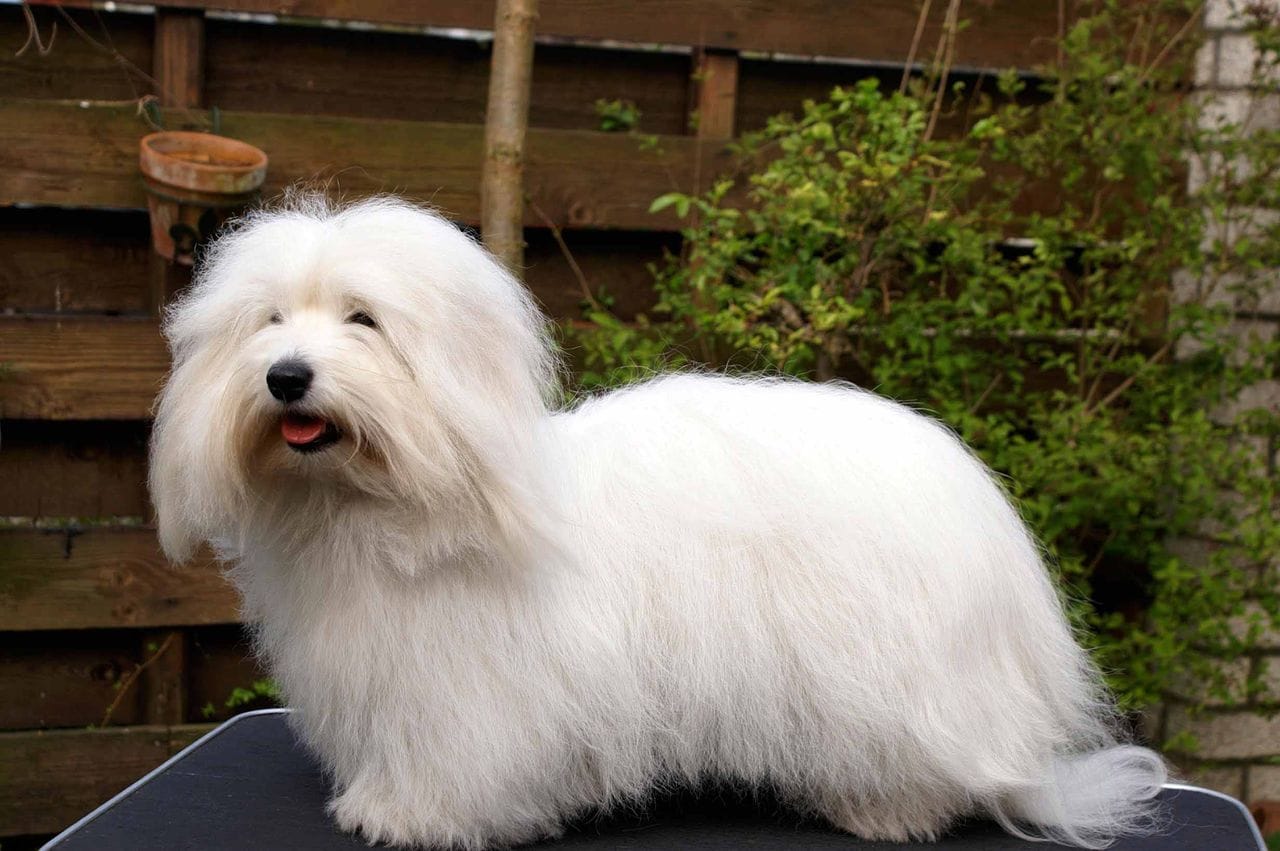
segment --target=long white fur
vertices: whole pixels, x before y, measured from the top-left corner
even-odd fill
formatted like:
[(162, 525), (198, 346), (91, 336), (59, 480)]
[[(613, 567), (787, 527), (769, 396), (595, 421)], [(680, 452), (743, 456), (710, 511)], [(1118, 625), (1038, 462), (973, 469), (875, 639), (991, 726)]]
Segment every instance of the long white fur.
[[(1013, 832), (1092, 847), (1146, 828), (1166, 768), (1151, 750), (1117, 743), (1112, 708), (1069, 628), (1036, 546), (990, 474), (944, 427), (900, 405), (848, 386), (673, 374), (559, 411), (556, 361), (542, 317), (525, 292), (483, 249), (437, 214), (390, 198), (337, 208), (307, 196), (249, 218), (215, 244), (194, 286), (165, 322), (175, 366), (158, 404), (150, 478), (163, 547), (177, 561), (207, 540), (230, 562), (262, 654), (294, 707), (299, 731), (332, 773), (336, 822), (377, 842), (477, 849), (547, 837), (584, 809), (642, 799), (658, 785), (717, 778), (771, 786), (796, 805), (864, 838), (936, 838), (959, 814), (989, 813)], [(342, 426), (344, 440), (313, 456), (290, 452), (280, 437), (281, 408), (264, 384), (268, 366), (286, 355), (302, 357), (317, 373), (304, 407)], [(374, 316), (378, 329), (343, 321), (356, 309)]]

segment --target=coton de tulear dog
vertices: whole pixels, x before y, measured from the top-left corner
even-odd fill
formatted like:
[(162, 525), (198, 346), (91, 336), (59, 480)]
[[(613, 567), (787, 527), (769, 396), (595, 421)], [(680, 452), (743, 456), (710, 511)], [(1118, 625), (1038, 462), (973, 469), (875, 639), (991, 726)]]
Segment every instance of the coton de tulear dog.
[(709, 779), (774, 790), (797, 808), (863, 838), (935, 838), (962, 814), (989, 814), (1011, 832), (1092, 847), (1146, 828), (1166, 768), (1154, 752), (1116, 741), (1113, 709), (1071, 631), (1035, 544), (991, 475), (943, 426), (905, 407), (848, 386), (675, 374), (557, 410), (558, 364), (541, 315), (523, 288), (475, 242), (437, 214), (390, 198), (338, 208), (305, 196), (248, 217), (213, 245), (193, 288), (166, 316), (174, 367), (158, 403), (150, 478), (164, 551), (181, 561), (206, 541), (229, 563), (262, 654), (293, 707), (300, 735), (333, 775), (335, 822), (376, 842), (479, 850), (552, 836), (575, 814)]

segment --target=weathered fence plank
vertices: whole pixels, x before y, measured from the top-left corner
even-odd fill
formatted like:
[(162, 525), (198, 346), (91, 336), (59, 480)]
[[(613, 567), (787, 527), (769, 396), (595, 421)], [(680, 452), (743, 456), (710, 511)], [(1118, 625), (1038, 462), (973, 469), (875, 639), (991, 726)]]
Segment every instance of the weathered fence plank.
[(0, 530), (0, 631), (132, 627), (165, 627), (238, 622), (238, 598), (212, 559), (205, 557), (181, 568), (170, 565), (160, 551), (153, 531), (145, 528), (128, 529), (92, 529), (76, 532), (45, 530)]
[[(44, 56), (33, 46), (21, 56), (15, 55), (28, 35), (28, 25), (18, 4), (2, 4), (0, 8), (0, 90), (7, 98), (82, 98), (103, 100), (133, 98), (149, 92), (150, 88), (142, 78), (125, 70), (121, 62), (76, 35), (54, 9), (35, 9), (35, 16), (41, 32), (47, 38), (55, 23), (59, 25), (52, 50)], [(124, 62), (147, 73), (151, 69), (153, 28), (150, 16), (99, 11), (97, 18), (87, 11), (70, 12), (86, 29), (101, 36), (103, 30), (110, 34), (111, 43)]]
[(0, 733), (0, 835), (51, 833), (63, 829), (212, 728), (209, 724), (150, 726), (76, 730), (40, 731)]
[(146, 458), (147, 424), (142, 422), (55, 422), (34, 420), (4, 421), (0, 457), (0, 517), (61, 518), (144, 517), (151, 513), (146, 490)]
[(57, 420), (80, 419), (138, 419), (147, 416), (169, 364), (168, 352), (153, 320), (42, 317), (38, 318), (0, 317), (0, 361), (11, 370), (0, 384), (0, 417)]
[[(12, 369), (0, 384), (0, 417), (28, 420), (141, 420), (148, 416), (170, 362), (155, 322), (144, 319), (43, 314), (35, 316), (0, 316), (0, 361)], [(579, 232), (567, 236), (590, 286), (607, 288), (623, 318), (648, 309), (654, 302), (647, 265), (661, 259), (664, 248), (673, 249), (677, 243), (657, 235)], [(555, 245), (545, 232), (531, 232), (526, 274), (531, 290), (553, 315), (573, 319), (585, 294)], [(37, 479), (13, 476), (12, 494), (0, 495), (0, 504), (12, 504), (27, 516), (64, 516), (68, 514), (139, 514), (134, 499), (121, 506), (101, 504), (107, 511), (91, 511), (94, 503), (86, 503), (87, 493), (39, 494), (19, 504), (19, 495), (52, 477), (57, 470), (83, 467), (84, 458), (67, 458), (68, 464), (46, 471), (36, 456), (30, 456)], [(0, 470), (15, 471), (24, 457), (7, 454), (0, 458)], [(138, 292), (146, 292), (145, 262), (136, 271)], [(118, 469), (136, 482), (141, 473), (133, 466)], [(62, 478), (66, 484), (89, 489), (92, 481), (76, 482)], [(120, 271), (110, 267), (92, 272), (113, 277)], [(9, 301), (8, 307), (25, 308), (23, 301)], [(129, 493), (137, 493), (132, 482), (126, 482)], [(30, 268), (37, 273), (43, 268), (37, 264)], [(37, 305), (34, 310), (47, 310), (47, 305)]]
[[(287, 27), (240, 21), (208, 20), (206, 102), (230, 110), (299, 114), (318, 114), (440, 122), (483, 123), (490, 47), (482, 42), (408, 33), (309, 27)], [(623, 51), (543, 44), (535, 48), (534, 79), (530, 107), (530, 126), (590, 130), (601, 127), (595, 101), (625, 99), (635, 103), (642, 115), (638, 129), (642, 132), (677, 135), (685, 130), (687, 56), (664, 52)], [(269, 54), (272, 62), (262, 63), (261, 56)]]
[[(225, 112), (220, 119), (222, 132), (263, 148), (271, 158), (267, 192), (301, 181), (330, 184), (348, 196), (390, 191), (426, 200), (466, 222), (478, 222), (483, 128), (475, 125)], [(698, 146), (689, 137), (659, 137), (649, 145), (630, 135), (537, 128), (529, 133), (526, 190), (542, 210), (564, 227), (674, 230), (680, 225), (672, 214), (649, 214), (651, 200), (667, 191), (692, 188), (694, 173), (710, 174), (725, 166), (728, 157), (720, 146)], [(137, 167), (137, 141), (146, 131), (133, 103), (115, 104), (0, 100), (0, 204), (141, 208), (145, 202)], [(175, 125), (196, 113), (166, 112)], [(533, 213), (527, 213), (527, 226), (544, 224)]]
[[(7, 314), (144, 315), (148, 306), (149, 229), (145, 213), (125, 211), (0, 208), (0, 305)], [(621, 317), (628, 318), (652, 306), (654, 298), (648, 264), (661, 260), (664, 250), (678, 250), (679, 240), (674, 233), (578, 230), (567, 231), (564, 236), (575, 258), (593, 286), (606, 286)], [(578, 318), (583, 297), (580, 283), (545, 227), (526, 231), (525, 283), (551, 317)], [(0, 454), (0, 470), (5, 456)]]
[(90, 633), (66, 631), (33, 633), (0, 633), (0, 693), (10, 697), (0, 703), (0, 730), (39, 728), (80, 727), (100, 723), (107, 707), (120, 698), (112, 715), (113, 724), (135, 724), (141, 722), (141, 704), (136, 691), (120, 697), (117, 685), (137, 666), (139, 644), (136, 634), (129, 631), (100, 630)]
[[(140, 682), (152, 668), (135, 677), (136, 668), (150, 657), (146, 629), (97, 629), (89, 631), (76, 630), (0, 632), (0, 694), (23, 696), (21, 700), (0, 701), (0, 730), (78, 728), (101, 724), (108, 707), (112, 707), (109, 720), (113, 726), (155, 723), (144, 720), (145, 692)], [(267, 676), (255, 660), (245, 628), (239, 624), (218, 624), (186, 628), (185, 711), (171, 723), (182, 723), (224, 720), (244, 705), (226, 706), (235, 688), (245, 688)], [(270, 705), (267, 700), (258, 700), (250, 708)], [(127, 685), (127, 691), (121, 696), (120, 686)]]
[[(611, 301), (614, 313), (624, 320), (633, 319), (637, 313), (650, 311), (656, 299), (650, 265), (661, 263), (665, 252), (678, 253), (680, 242), (677, 234), (633, 233), (610, 231), (573, 230), (562, 235), (588, 286), (595, 290), (603, 289)], [(526, 245), (524, 283), (552, 319), (581, 319), (584, 297), (582, 285), (547, 229), (528, 229), (526, 233)]]
[(150, 256), (149, 225), (144, 214), (94, 210), (72, 211), (51, 209), (25, 210), (0, 207), (0, 305), (7, 312), (130, 313), (142, 315), (148, 307), (146, 283)]
[[(902, 61), (908, 51), (917, 21), (917, 4), (900, 0), (632, 0), (624, 3), (602, 3), (597, 0), (544, 0), (539, 9), (538, 33), (561, 37), (696, 46), (882, 61)], [(494, 1), (460, 3), (443, 0), (174, 0), (165, 6), (417, 26), (490, 30), (494, 15)], [(957, 64), (987, 67), (1028, 67), (1053, 57), (1052, 37), (1058, 32), (1058, 0), (991, 0), (965, 8), (964, 17), (972, 23), (957, 46)], [(937, 4), (922, 38), (930, 45), (938, 40), (945, 4)], [(89, 0), (35, 0), (42, 4), (88, 5)]]

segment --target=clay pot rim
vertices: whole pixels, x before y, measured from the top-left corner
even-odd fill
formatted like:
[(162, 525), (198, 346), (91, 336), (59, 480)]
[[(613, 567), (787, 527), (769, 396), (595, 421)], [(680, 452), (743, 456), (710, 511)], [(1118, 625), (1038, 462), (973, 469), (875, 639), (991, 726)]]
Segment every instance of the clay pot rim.
[[(268, 163), (267, 155), (261, 149), (239, 140), (207, 133), (188, 131), (161, 131), (144, 136), (139, 143), (140, 154), (139, 163), (143, 174), (157, 183), (216, 194), (236, 194), (253, 191), (263, 184)], [(240, 164), (199, 163), (175, 157), (155, 146), (159, 141), (171, 141), (190, 150), (219, 149), (244, 162)]]

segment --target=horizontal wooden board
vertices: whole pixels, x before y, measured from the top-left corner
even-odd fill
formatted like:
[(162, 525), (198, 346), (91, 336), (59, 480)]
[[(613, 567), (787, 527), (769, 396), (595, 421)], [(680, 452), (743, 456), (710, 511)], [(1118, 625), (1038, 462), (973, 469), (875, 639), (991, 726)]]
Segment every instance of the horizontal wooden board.
[(151, 511), (146, 490), (146, 461), (148, 426), (145, 422), (111, 421), (65, 422), (30, 420), (7, 420), (2, 425), (0, 461), (0, 517), (57, 518), (148, 517)]
[[(835, 86), (850, 87), (865, 78), (877, 78), (882, 92), (896, 91), (902, 79), (902, 70), (890, 68), (789, 61), (743, 60), (739, 64), (739, 84), (735, 121), (740, 133), (762, 129), (770, 117), (783, 113), (801, 114), (804, 100), (825, 101)], [(953, 136), (971, 125), (967, 101), (958, 101), (949, 94), (939, 115), (938, 136)], [(951, 74), (951, 83), (963, 82), (968, 96), (981, 86), (988, 95), (996, 96), (994, 77), (969, 74)], [(1029, 105), (1037, 101), (1038, 95), (1033, 92), (1023, 96), (1021, 100)]]
[[(138, 318), (100, 318), (88, 316), (0, 315), (0, 360), (10, 371), (0, 385), (0, 418), (29, 420), (130, 420), (147, 418), (169, 364), (168, 355), (154, 321)], [(43, 432), (41, 426), (18, 427), (0, 462), (0, 470), (12, 472), (20, 484), (0, 496), (0, 504), (12, 508), (4, 514), (26, 516), (147, 515), (141, 463), (145, 434), (134, 432), (124, 453), (105, 448), (97, 438), (74, 440), (75, 431)], [(654, 297), (649, 265), (661, 261), (664, 252), (679, 249), (675, 234), (583, 230), (565, 232), (567, 246), (592, 291), (612, 297), (615, 311), (625, 320), (652, 307)], [(582, 284), (547, 229), (530, 229), (525, 274), (530, 289), (549, 314), (559, 319), (581, 316)], [(59, 267), (58, 240), (31, 250), (27, 261), (31, 271)], [(22, 312), (43, 290), (24, 286), (16, 293), (10, 290), (0, 308)], [(115, 280), (121, 269), (84, 269), (84, 281)], [(132, 268), (133, 275), (144, 276), (144, 262)], [(77, 432), (88, 438), (94, 427), (86, 425)], [(53, 459), (41, 446), (57, 445)], [(122, 282), (111, 290), (128, 291)]]
[(0, 208), (0, 312), (32, 312), (142, 314), (149, 309), (148, 285), (151, 256), (148, 219), (144, 213), (115, 211)]
[(20, 729), (82, 727), (101, 723), (108, 707), (120, 697), (110, 719), (115, 724), (136, 724), (142, 721), (140, 690), (132, 688), (122, 696), (118, 694), (119, 685), (140, 662), (142, 645), (139, 632), (120, 630), (95, 630), (90, 632), (74, 631), (0, 633), (0, 693), (8, 697), (0, 703), (0, 729)]
[[(5, 97), (26, 98), (111, 100), (136, 98), (150, 91), (149, 84), (137, 74), (129, 71), (108, 52), (98, 49), (76, 34), (53, 8), (35, 8), (34, 14), (46, 46), (55, 27), (50, 51), (42, 56), (33, 43), (22, 56), (15, 55), (27, 39), (28, 27), (18, 4), (0, 5), (0, 90)], [(126, 63), (146, 73), (151, 70), (154, 24), (152, 16), (78, 10), (67, 10), (81, 27), (101, 43), (109, 42)]]
[[(651, 309), (655, 301), (650, 265), (660, 263), (665, 251), (679, 251), (679, 235), (580, 230), (567, 232), (563, 235), (570, 254), (580, 270), (587, 287), (598, 296), (603, 289), (617, 315), (626, 320)], [(524, 281), (548, 315), (556, 319), (574, 319), (582, 316), (583, 286), (549, 231), (542, 229), (526, 230)]]
[(148, 726), (79, 730), (40, 731), (0, 733), (0, 836), (59, 832), (211, 729), (211, 725), (200, 724), (169, 727)]
[[(919, 4), (900, 0), (629, 0), (623, 3), (594, 0), (544, 0), (539, 4), (538, 35), (594, 40), (670, 44), (899, 62), (907, 55), (917, 23)], [(494, 17), (493, 1), (460, 3), (438, 0), (168, 0), (167, 6), (359, 21), (400, 25), (492, 29)], [(1027, 66), (1050, 59), (1053, 53), (1049, 39), (1058, 31), (1056, 0), (988, 0), (964, 6), (962, 17), (971, 23), (959, 42), (955, 58), (959, 64), (989, 67)], [(935, 3), (922, 42), (929, 50), (938, 39), (947, 3)], [(36, 0), (44, 4), (69, 0)], [(76, 6), (89, 0), (70, 0)]]
[[(477, 222), (483, 127), (479, 125), (225, 112), (221, 119), (221, 132), (262, 147), (270, 157), (267, 193), (304, 180), (350, 196), (389, 191), (430, 202), (463, 221)], [(628, 135), (585, 131), (535, 129), (529, 132), (526, 186), (529, 196), (553, 220), (564, 227), (669, 230), (679, 227), (673, 213), (649, 214), (651, 200), (666, 192), (693, 187), (695, 174), (714, 174), (728, 159), (720, 145), (703, 145), (688, 137), (660, 136), (652, 147)], [(85, 207), (141, 208), (146, 202), (137, 170), (137, 140), (148, 131), (133, 104), (93, 104), (0, 100), (0, 203)], [(166, 119), (180, 125), (184, 114), (170, 111)], [(525, 223), (536, 227), (542, 221), (527, 211)]]
[(50, 317), (32, 318), (0, 317), (0, 361), (9, 370), (0, 386), (0, 417), (34, 419), (137, 419), (146, 416), (159, 389), (169, 363), (168, 354), (154, 322), (148, 320), (65, 318)]
[[(0, 283), (0, 314), (102, 314), (140, 316), (148, 309), (148, 284), (151, 268), (148, 219), (144, 213), (128, 211), (0, 208)], [(679, 246), (676, 234), (657, 232), (570, 230), (564, 234), (571, 251), (592, 287), (604, 286), (616, 299), (616, 309), (625, 319), (649, 307), (654, 299), (648, 265), (660, 259), (664, 250)], [(528, 229), (525, 280), (537, 299), (553, 317), (577, 317), (582, 296), (579, 281), (546, 227)]]
[(0, 631), (175, 626), (237, 622), (238, 597), (211, 559), (204, 557), (182, 567), (171, 566), (160, 551), (153, 531), (147, 528), (97, 529), (78, 531), (12, 529), (0, 531)]
[[(0, 692), (9, 698), (0, 703), (0, 730), (79, 728), (100, 724), (111, 705), (110, 725), (118, 726), (143, 723), (143, 678), (134, 680), (122, 696), (118, 690), (148, 656), (147, 641), (155, 632), (143, 629), (94, 629), (23, 632), (0, 632)], [(247, 704), (226, 705), (236, 689), (244, 689), (268, 677), (253, 655), (245, 626), (236, 624), (193, 627), (186, 631), (186, 722), (199, 723), (224, 720), (241, 711), (276, 705), (264, 697)]]
[[(310, 27), (291, 27), (235, 21), (209, 20), (206, 27), (206, 71), (205, 102), (227, 110), (297, 114), (315, 114), (478, 124), (484, 121), (491, 47), (485, 42), (404, 33)], [(601, 127), (595, 101), (625, 99), (633, 102), (642, 114), (638, 129), (644, 132), (678, 135), (686, 131), (688, 57), (672, 53), (606, 50), (543, 44), (536, 47), (529, 121), (535, 127), (595, 130)]]

